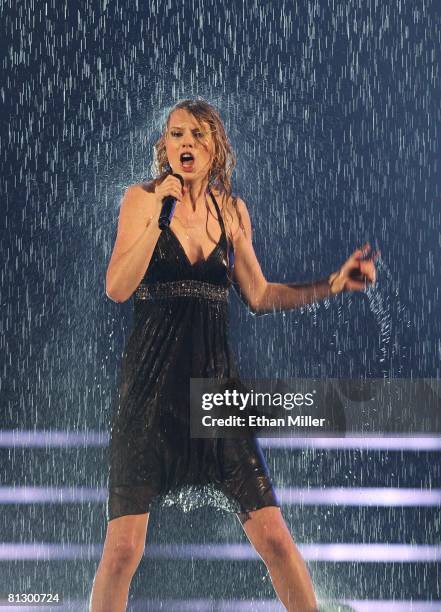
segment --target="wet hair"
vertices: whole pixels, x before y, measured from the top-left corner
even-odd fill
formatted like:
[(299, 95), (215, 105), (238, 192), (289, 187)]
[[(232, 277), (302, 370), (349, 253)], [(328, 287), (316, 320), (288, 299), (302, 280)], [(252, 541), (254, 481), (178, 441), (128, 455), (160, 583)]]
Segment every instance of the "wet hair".
[[(229, 262), (230, 250), (228, 235), (229, 233), (231, 238), (231, 223), (233, 219), (232, 208), (236, 210), (241, 229), (246, 233), (237, 203), (237, 197), (232, 194), (231, 176), (236, 165), (236, 157), (229, 141), (221, 118), (218, 111), (210, 104), (202, 99), (186, 99), (176, 103), (169, 112), (160, 136), (154, 145), (154, 161), (152, 167), (155, 176), (149, 184), (150, 190), (154, 191), (156, 185), (161, 183), (171, 171), (166, 152), (166, 136), (169, 126), (172, 113), (177, 110), (182, 109), (187, 111), (194, 117), (202, 132), (205, 132), (201, 122), (207, 123), (211, 132), (214, 145), (213, 159), (208, 178), (208, 187), (214, 187), (221, 195), (221, 201), (220, 210), (227, 234), (227, 262)], [(202, 138), (201, 145), (207, 147)], [(227, 221), (227, 213), (229, 213), (230, 221)], [(229, 275), (230, 270), (228, 265)]]

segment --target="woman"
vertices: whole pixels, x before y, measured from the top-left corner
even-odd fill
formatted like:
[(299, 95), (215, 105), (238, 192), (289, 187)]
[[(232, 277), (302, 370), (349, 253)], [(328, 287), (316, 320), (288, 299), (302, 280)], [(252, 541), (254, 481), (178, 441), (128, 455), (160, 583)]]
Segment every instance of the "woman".
[[(310, 611), (318, 609), (310, 576), (285, 523), (256, 437), (244, 439), (192, 439), (189, 434), (189, 377), (234, 377), (238, 374), (228, 342), (228, 289), (233, 282), (244, 300), (255, 313), (290, 309), (348, 290), (359, 290), (375, 280), (374, 257), (362, 260), (363, 250), (358, 250), (330, 277), (315, 283), (300, 285), (272, 283), (266, 281), (253, 249), (250, 217), (243, 199), (232, 197), (230, 177), (236, 161), (217, 110), (202, 100), (185, 100), (173, 108), (155, 148), (158, 177), (149, 183), (128, 187), (121, 205), (117, 235), (106, 277), (106, 293), (115, 302), (124, 302), (134, 294), (134, 326), (125, 349), (117, 409), (113, 416), (110, 447), (109, 495), (107, 509), (108, 527), (103, 553), (93, 585), (90, 604), (91, 612), (118, 612), (126, 608), (130, 582), (143, 553), (151, 502), (164, 496), (183, 506), (197, 494), (214, 505), (236, 512), (246, 534), (268, 568), (276, 593), (289, 611)], [(159, 230), (158, 221), (164, 196), (176, 197), (177, 205), (169, 227)], [(182, 175), (184, 188), (171, 172)]]

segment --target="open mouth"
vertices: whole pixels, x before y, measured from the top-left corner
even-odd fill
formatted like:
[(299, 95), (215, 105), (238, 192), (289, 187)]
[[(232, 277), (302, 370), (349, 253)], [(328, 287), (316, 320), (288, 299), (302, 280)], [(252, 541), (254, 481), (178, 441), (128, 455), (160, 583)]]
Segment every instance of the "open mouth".
[(181, 166), (182, 166), (184, 170), (190, 170), (193, 168), (194, 162), (194, 158), (192, 154), (188, 153), (184, 153), (180, 155)]

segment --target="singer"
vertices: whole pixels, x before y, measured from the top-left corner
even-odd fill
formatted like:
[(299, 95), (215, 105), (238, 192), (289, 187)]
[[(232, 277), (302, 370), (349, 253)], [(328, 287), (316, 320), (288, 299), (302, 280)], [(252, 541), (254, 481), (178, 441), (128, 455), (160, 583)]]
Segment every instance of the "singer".
[(253, 313), (288, 310), (346, 291), (361, 290), (375, 281), (375, 259), (379, 253), (368, 255), (370, 244), (354, 251), (347, 261), (327, 278), (304, 284), (270, 283), (263, 274), (253, 248), (251, 220), (244, 200), (232, 195), (231, 178), (236, 159), (218, 111), (208, 103), (200, 99), (181, 101), (171, 110), (155, 147), (155, 179), (128, 187), (121, 203), (116, 240), (106, 274), (106, 294), (117, 303), (134, 297), (134, 325), (124, 350), (117, 404), (112, 417), (106, 539), (90, 597), (90, 612), (119, 612), (126, 609), (130, 583), (143, 554), (151, 502), (166, 496), (184, 509), (190, 509), (197, 491), (199, 500), (236, 514), (247, 536), (266, 565), (276, 593), (288, 611), (305, 612), (318, 609), (310, 575), (283, 518), (263, 454), (254, 435), (240, 439), (192, 439), (189, 434), (189, 378), (238, 377), (238, 373), (228, 341), (228, 292), (232, 283)]

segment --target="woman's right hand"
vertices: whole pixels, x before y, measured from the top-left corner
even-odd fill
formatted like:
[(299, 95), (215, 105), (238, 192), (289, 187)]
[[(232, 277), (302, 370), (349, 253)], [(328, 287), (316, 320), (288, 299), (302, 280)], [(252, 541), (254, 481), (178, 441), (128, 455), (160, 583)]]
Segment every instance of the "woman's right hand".
[(155, 190), (155, 196), (156, 208), (159, 216), (162, 208), (162, 203), (163, 199), (167, 196), (171, 196), (176, 198), (178, 202), (182, 202), (183, 195), (185, 194), (186, 188), (181, 186), (180, 180), (173, 175), (169, 174), (161, 183), (156, 185)]

